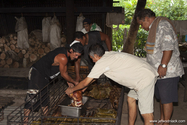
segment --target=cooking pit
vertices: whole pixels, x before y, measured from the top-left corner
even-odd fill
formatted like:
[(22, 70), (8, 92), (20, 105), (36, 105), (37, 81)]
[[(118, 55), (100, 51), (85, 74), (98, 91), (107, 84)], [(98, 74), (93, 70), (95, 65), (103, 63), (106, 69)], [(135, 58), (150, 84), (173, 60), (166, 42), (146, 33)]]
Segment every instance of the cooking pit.
[[(42, 96), (47, 99), (47, 95), (48, 96), (50, 101), (49, 100), (48, 108), (44, 110), (41, 110), (41, 106), (42, 102), (40, 100), (40, 102), (36, 104), (33, 97), (30, 101), (34, 104), (30, 107), (31, 111), (28, 117), (24, 116), (24, 105), (26, 104), (23, 104), (10, 113), (7, 117), (7, 125), (18, 125), (23, 124), (25, 123), (25, 119), (28, 119), (27, 123), (30, 125), (49, 125), (47, 124), (54, 125), (109, 125), (120, 125), (121, 121), (122, 108), (123, 104), (124, 94), (124, 87), (117, 88), (110, 84), (109, 82), (110, 82), (107, 78), (102, 76), (97, 82), (90, 85), (83, 95), (83, 98), (86, 98), (86, 102), (80, 107), (73, 107), (75, 108), (80, 108), (80, 110), (78, 109), (78, 113), (74, 112), (75, 111), (67, 110), (65, 114), (62, 110), (62, 105), (66, 105), (67, 106), (70, 102), (65, 104), (64, 102), (68, 99), (70, 99), (65, 93), (65, 91), (68, 87), (65, 80), (60, 76), (58, 76), (46, 86), (36, 95), (38, 98), (42, 98)], [(118, 102), (114, 101), (112, 101), (114, 97), (115, 93), (117, 89), (119, 94)], [(88, 73), (88, 71), (83, 70), (83, 72), (79, 72), (83, 75), (82, 76), (86, 77)], [(112, 96), (108, 95), (106, 97), (107, 93), (113, 93)], [(43, 90), (47, 90), (47, 93), (42, 93)], [(46, 116), (46, 113), (44, 116), (44, 112), (48, 112)], [(96, 95), (97, 91), (100, 95)], [(108, 83), (106, 85), (102, 84), (104, 83)], [(73, 72), (71, 72), (71, 75), (73, 75)], [(104, 93), (104, 96), (100, 94)], [(70, 106), (65, 108), (71, 108)], [(72, 115), (74, 113), (77, 115)]]

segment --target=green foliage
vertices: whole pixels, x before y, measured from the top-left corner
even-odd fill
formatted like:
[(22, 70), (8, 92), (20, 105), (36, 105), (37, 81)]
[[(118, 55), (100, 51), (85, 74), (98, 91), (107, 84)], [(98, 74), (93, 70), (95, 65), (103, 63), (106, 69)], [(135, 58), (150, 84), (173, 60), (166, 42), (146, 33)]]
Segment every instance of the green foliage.
[(119, 6), (125, 8), (125, 13), (124, 11), (125, 15), (125, 24), (130, 24), (133, 18), (134, 12), (136, 8), (137, 2), (137, 0), (112, 0), (115, 1), (119, 1), (119, 3), (114, 3), (113, 7), (114, 6)]
[(146, 57), (146, 51), (144, 50), (147, 38), (148, 34), (148, 32), (144, 30), (141, 28), (140, 28), (138, 32), (136, 40), (134, 46), (134, 55), (138, 56), (139, 57)]
[[(163, 16), (168, 18), (172, 20), (186, 20), (187, 18), (187, 4), (186, 0), (147, 0), (147, 2), (145, 8), (149, 8), (155, 12), (156, 16)], [(113, 6), (120, 6), (124, 8), (125, 8), (125, 25), (120, 25), (118, 30), (113, 30), (113, 50), (116, 51), (121, 51), (123, 48), (123, 39), (124, 29), (125, 27), (129, 29), (129, 26), (133, 18), (133, 17), (137, 3), (138, 0), (112, 0), (115, 1), (119, 1), (119, 3), (114, 3)], [(145, 57), (146, 56), (146, 52), (144, 50), (145, 42), (147, 38), (148, 34), (149, 33), (141, 28), (140, 28), (137, 35), (137, 38), (134, 45), (134, 54), (137, 56), (141, 57)]]
[(187, 16), (187, 4), (186, 0), (148, 0), (150, 4), (146, 4), (146, 8), (150, 8), (152, 10), (156, 13), (156, 16), (164, 16), (172, 20), (186, 20)]
[(130, 25), (120, 25), (119, 27), (115, 26), (114, 27), (112, 34), (113, 37), (112, 38), (113, 43), (112, 44), (112, 50), (115, 51), (121, 51), (123, 48), (123, 42), (124, 28), (125, 28), (129, 29)]
[(117, 31), (117, 29), (113, 29), (112, 36), (113, 36), (112, 39), (113, 43), (112, 44), (112, 50), (115, 51), (121, 51), (123, 48), (123, 33), (124, 35), (123, 29), (119, 28)]

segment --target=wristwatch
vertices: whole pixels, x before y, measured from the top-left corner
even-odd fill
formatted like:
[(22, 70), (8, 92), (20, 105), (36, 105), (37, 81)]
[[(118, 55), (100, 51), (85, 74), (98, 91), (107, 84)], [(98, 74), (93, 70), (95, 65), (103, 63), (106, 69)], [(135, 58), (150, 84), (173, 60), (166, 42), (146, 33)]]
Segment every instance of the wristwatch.
[(165, 68), (168, 66), (166, 64), (160, 64), (160, 67), (161, 65), (164, 69)]

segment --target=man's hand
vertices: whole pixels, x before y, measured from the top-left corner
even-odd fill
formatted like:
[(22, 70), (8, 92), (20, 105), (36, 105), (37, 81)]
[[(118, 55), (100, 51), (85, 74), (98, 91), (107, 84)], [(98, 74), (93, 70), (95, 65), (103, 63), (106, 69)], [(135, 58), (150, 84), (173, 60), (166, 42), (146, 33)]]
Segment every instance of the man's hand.
[(94, 79), (92, 78), (86, 77), (88, 78), (86, 78), (82, 81), (80, 83), (78, 82), (74, 82), (75, 86), (72, 88), (69, 87), (66, 91), (66, 94), (70, 94), (74, 91), (81, 90), (88, 86), (88, 84)]
[(167, 68), (162, 68), (164, 67), (160, 66), (158, 68), (158, 73), (160, 78), (165, 77), (163, 76), (167, 76), (166, 75)]
[(69, 82), (67, 82), (67, 83), (70, 88), (74, 87), (74, 84)]
[(82, 93), (83, 92), (89, 87), (85, 87), (87, 88), (82, 89)]
[(78, 85), (80, 83), (76, 81), (75, 84), (76, 85)]
[(73, 93), (72, 87), (71, 89), (70, 87), (65, 91), (67, 95), (71, 95), (69, 94)]

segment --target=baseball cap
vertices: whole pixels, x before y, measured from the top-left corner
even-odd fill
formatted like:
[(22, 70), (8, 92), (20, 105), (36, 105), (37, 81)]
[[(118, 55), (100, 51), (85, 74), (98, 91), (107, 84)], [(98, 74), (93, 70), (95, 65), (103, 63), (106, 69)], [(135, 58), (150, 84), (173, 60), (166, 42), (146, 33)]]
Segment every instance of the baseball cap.
[(91, 20), (87, 18), (83, 20), (83, 25), (87, 24), (91, 24)]

